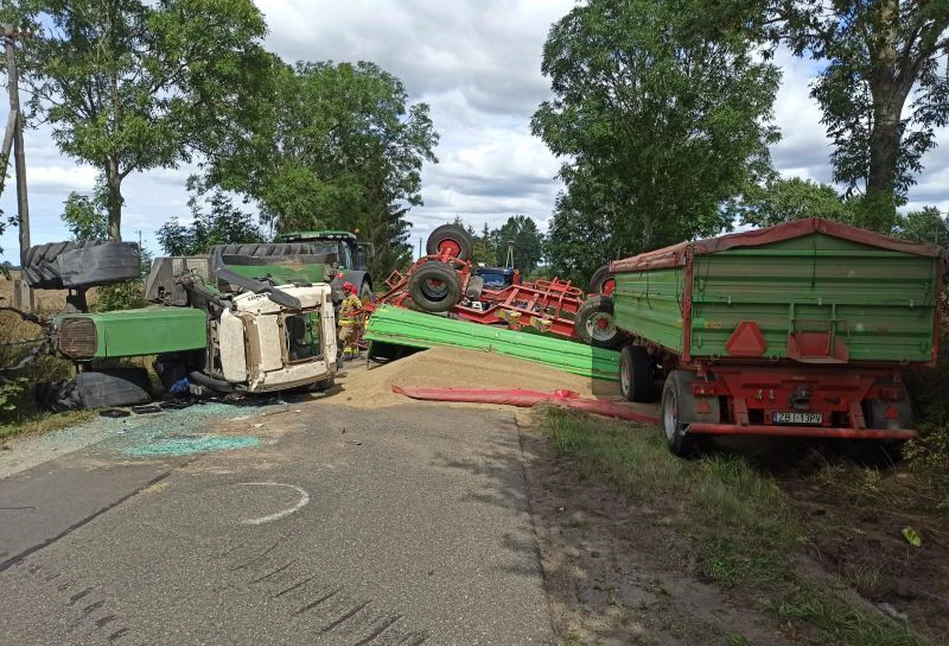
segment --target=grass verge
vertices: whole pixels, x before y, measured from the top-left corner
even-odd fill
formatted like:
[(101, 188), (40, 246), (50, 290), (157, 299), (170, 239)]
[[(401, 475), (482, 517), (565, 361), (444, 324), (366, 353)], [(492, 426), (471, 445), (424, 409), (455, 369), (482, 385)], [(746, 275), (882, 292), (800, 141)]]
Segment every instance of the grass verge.
[(38, 434), (51, 432), (62, 429), (87, 420), (95, 416), (95, 412), (85, 410), (60, 413), (39, 413), (24, 419), (16, 421), (10, 424), (0, 425), (0, 441), (18, 435)]
[(920, 646), (928, 642), (869, 607), (858, 607), (816, 583), (794, 568), (795, 559), (807, 542), (792, 505), (779, 483), (753, 469), (741, 456), (713, 455), (697, 460), (680, 460), (669, 453), (655, 428), (643, 428), (638, 432), (627, 424), (603, 420), (557, 408), (545, 409), (542, 423), (555, 450), (574, 458), (581, 477), (606, 480), (632, 501), (662, 510), (677, 530), (689, 538), (697, 548), (697, 577), (724, 587), (740, 587), (743, 593), (749, 593), (771, 616), (785, 624), (805, 624), (831, 642), (859, 646)]

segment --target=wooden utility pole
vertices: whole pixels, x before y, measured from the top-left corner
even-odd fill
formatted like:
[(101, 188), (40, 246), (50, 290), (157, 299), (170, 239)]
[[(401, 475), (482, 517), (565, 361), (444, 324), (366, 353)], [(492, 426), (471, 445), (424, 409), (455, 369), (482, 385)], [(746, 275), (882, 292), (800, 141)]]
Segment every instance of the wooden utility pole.
[[(30, 245), (29, 213), (23, 131), (23, 118), (20, 110), (18, 84), (18, 73), (16, 63), (16, 39), (25, 36), (25, 33), (14, 29), (12, 25), (6, 24), (3, 29), (8, 78), (8, 91), (10, 107), (10, 115), (8, 121), (8, 131), (5, 136), (4, 142), (3, 159), (7, 164), (9, 159), (9, 150), (7, 142), (11, 139), (11, 125), (16, 184), (20, 255), (20, 266), (24, 267), (27, 251)], [(21, 279), (14, 286), (14, 302), (16, 306), (27, 311), (32, 310), (33, 300), (32, 290), (22, 279), (22, 272)], [(6, 165), (3, 170), (5, 175)]]

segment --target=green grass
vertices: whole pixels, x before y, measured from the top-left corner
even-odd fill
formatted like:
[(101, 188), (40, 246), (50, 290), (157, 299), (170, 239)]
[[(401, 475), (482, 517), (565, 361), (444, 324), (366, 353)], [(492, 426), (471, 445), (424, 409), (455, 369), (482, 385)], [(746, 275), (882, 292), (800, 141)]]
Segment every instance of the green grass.
[(697, 460), (682, 460), (670, 454), (656, 429), (598, 419), (558, 408), (545, 408), (542, 423), (555, 450), (575, 458), (580, 475), (593, 479), (604, 478), (633, 501), (662, 510), (682, 534), (690, 538), (698, 548), (697, 575), (704, 580), (725, 587), (750, 585), (764, 602), (765, 609), (782, 622), (804, 622), (819, 629), (832, 638), (833, 642), (865, 646), (917, 646), (927, 642), (882, 615), (851, 607), (832, 593), (819, 590), (794, 570), (793, 559), (807, 540), (796, 519), (792, 504), (778, 482), (757, 471), (739, 456), (713, 455)]
[(95, 416), (95, 412), (86, 410), (61, 413), (39, 413), (21, 420), (8, 424), (0, 425), (0, 440), (17, 435), (36, 434), (46, 433), (62, 429), (87, 420)]

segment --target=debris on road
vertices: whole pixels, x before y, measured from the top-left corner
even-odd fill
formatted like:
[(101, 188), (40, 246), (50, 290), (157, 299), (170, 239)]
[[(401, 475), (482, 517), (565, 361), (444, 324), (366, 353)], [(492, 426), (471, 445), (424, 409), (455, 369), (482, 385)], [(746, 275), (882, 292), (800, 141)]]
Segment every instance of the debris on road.
[(618, 380), (619, 354), (614, 351), (547, 336), (476, 324), (390, 306), (383, 306), (377, 310), (369, 320), (365, 336), (366, 340), (418, 348), (443, 347), (487, 351), (493, 354), (513, 357), (565, 372), (586, 377), (613, 381)]

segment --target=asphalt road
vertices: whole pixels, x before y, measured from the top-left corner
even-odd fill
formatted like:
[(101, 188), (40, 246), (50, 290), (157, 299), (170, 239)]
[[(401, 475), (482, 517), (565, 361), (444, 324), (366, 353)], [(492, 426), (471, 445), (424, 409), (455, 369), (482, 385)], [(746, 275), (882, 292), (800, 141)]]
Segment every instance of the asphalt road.
[[(359, 646), (459, 644), (552, 644), (554, 640), (530, 516), (516, 428), (511, 414), (487, 410), (412, 405), (370, 410), (346, 409), (327, 400), (272, 414), (254, 410), (208, 414), (199, 419), (186, 411), (163, 414), (163, 421), (115, 431), (96, 429), (103, 441), (0, 479), (0, 643), (20, 646), (56, 644), (317, 644)], [(232, 451), (236, 441), (250, 447)]]

